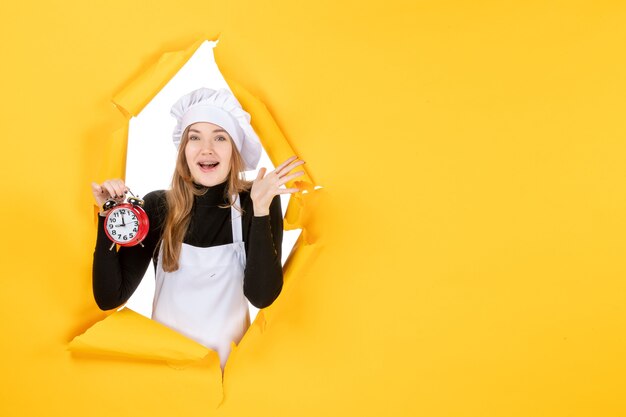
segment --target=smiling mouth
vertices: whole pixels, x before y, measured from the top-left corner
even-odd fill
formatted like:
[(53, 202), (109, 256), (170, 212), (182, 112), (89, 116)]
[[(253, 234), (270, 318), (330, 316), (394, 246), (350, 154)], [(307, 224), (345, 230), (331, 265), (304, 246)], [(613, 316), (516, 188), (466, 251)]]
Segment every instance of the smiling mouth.
[(219, 164), (219, 162), (214, 162), (216, 163), (198, 163), (198, 167), (199, 166), (201, 171), (204, 172), (210, 172), (216, 169), (216, 168)]

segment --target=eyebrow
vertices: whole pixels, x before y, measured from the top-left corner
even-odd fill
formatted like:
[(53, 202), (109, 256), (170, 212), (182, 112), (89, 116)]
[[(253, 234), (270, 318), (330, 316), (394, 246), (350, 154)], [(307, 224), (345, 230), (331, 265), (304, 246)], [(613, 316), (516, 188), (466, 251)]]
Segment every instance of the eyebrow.
[[(221, 129), (217, 129), (212, 132), (212, 133), (216, 133), (221, 132), (228, 133), (225, 130)], [(198, 130), (194, 129), (190, 129), (189, 132), (191, 132), (202, 133)]]

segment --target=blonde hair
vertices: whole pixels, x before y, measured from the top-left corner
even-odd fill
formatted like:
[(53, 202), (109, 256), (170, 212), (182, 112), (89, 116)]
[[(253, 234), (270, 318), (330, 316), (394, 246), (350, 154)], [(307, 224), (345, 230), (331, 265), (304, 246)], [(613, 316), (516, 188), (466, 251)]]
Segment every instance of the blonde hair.
[[(188, 165), (185, 154), (185, 148), (188, 143), (188, 126), (181, 136), (181, 141), (178, 149), (178, 153), (170, 190), (165, 191), (168, 210), (163, 229), (161, 240), (163, 247), (163, 255), (162, 266), (164, 271), (169, 272), (176, 271), (179, 267), (178, 261), (183, 241), (189, 226), (192, 207), (196, 196), (203, 195), (208, 190), (195, 187)], [(218, 206), (222, 208), (230, 208), (235, 203), (230, 196), (236, 193), (250, 190), (253, 182), (243, 179), (244, 162), (230, 135), (226, 134), (232, 145), (232, 150), (230, 170), (224, 197), (231, 203)], [(236, 209), (243, 215), (243, 209), (235, 205)]]

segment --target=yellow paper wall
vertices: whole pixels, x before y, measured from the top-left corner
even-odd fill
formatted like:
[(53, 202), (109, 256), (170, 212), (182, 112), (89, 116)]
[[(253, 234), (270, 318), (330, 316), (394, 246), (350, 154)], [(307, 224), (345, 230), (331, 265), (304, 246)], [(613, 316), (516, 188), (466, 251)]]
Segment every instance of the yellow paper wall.
[[(422, 415), (433, 416), (625, 416), (623, 378), (626, 368), (625, 238), (625, 76), (626, 7), (620, 2), (408, 2), (315, 2), (191, 1), (142, 3), (113, 1), (97, 5), (73, 0), (60, 3), (26, 1), (0, 5), (2, 166), (1, 242), (3, 274), (1, 294), (2, 328), (0, 416), (167, 416)], [(184, 368), (161, 361), (78, 355), (66, 350), (70, 341), (107, 316), (93, 302), (90, 273), (95, 231), (89, 183), (122, 173), (128, 116), (118, 108), (129, 85), (143, 79), (149, 87), (168, 80), (150, 79), (150, 68), (200, 41), (220, 38), (215, 57), (223, 75), (263, 102), (292, 149), (305, 160), (310, 180), (325, 188), (306, 194), (294, 221), (305, 226), (307, 239), (298, 243), (286, 271), (287, 286), (277, 301), (263, 312), (230, 358), (223, 386), (208, 357)], [(185, 59), (169, 61), (173, 72)]]

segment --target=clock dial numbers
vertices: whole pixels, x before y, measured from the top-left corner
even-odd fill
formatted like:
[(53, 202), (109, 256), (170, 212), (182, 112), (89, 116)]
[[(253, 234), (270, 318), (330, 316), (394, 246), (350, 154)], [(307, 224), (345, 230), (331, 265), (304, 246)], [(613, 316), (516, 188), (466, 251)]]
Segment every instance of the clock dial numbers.
[[(134, 226), (134, 222), (130, 221), (136, 219), (136, 217), (132, 211), (126, 208), (116, 208), (111, 214), (107, 226), (110, 236), (118, 243), (128, 243), (135, 235), (134, 233), (130, 233)], [(125, 223), (128, 219), (129, 223)]]
[(125, 204), (119, 205), (111, 209), (105, 220), (105, 231), (110, 239), (121, 246), (133, 246), (141, 243), (146, 236), (149, 226), (147, 215), (141, 207), (136, 205)]

